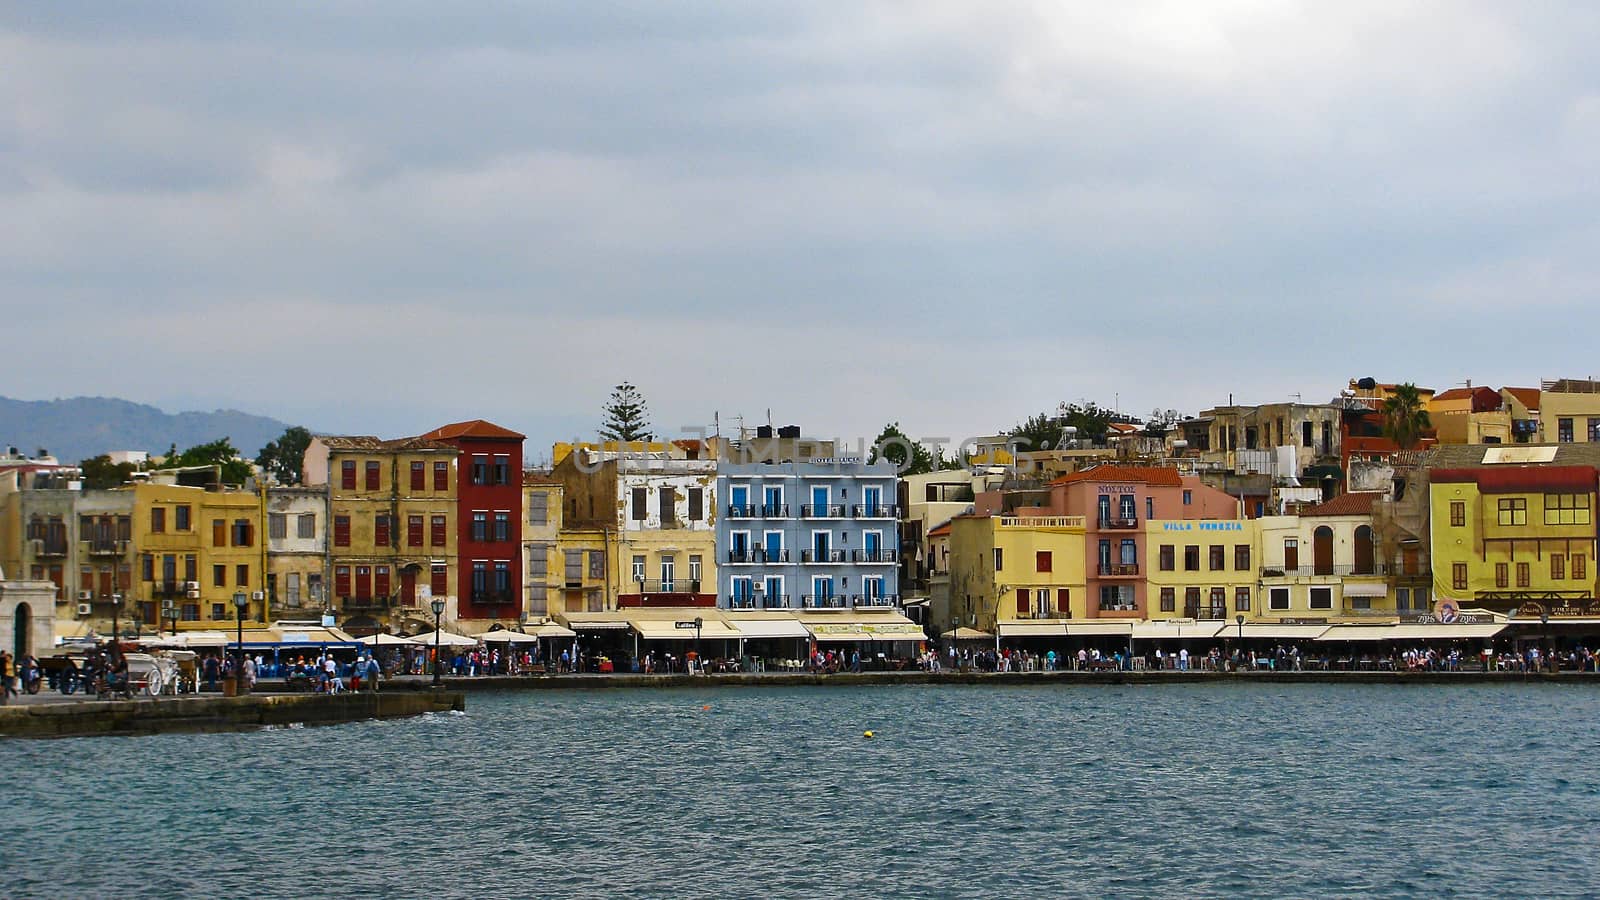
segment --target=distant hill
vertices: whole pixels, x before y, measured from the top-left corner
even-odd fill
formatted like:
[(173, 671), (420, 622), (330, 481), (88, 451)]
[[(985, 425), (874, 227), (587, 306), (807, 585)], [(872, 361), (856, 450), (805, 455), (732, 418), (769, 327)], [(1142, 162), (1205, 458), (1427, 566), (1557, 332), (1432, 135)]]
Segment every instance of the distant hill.
[(233, 410), (169, 414), (151, 406), (113, 398), (81, 397), (43, 401), (25, 401), (0, 397), (0, 451), (13, 446), (30, 456), (42, 448), (63, 462), (74, 462), (113, 450), (145, 450), (159, 455), (175, 444), (179, 450), (227, 436), (243, 455), (254, 459), (262, 446), (280, 436), (289, 425), (274, 419)]

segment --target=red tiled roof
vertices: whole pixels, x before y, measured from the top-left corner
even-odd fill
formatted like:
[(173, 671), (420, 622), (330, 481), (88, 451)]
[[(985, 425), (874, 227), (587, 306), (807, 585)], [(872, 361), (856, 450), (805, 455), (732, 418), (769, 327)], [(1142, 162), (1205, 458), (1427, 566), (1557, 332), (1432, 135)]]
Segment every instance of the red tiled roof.
[(947, 521), (931, 530), (927, 534), (928, 538), (950, 535), (952, 531), (952, 519)]
[(1182, 482), (1179, 472), (1176, 468), (1162, 467), (1100, 465), (1063, 476), (1051, 482), (1052, 486), (1084, 482), (1096, 483), (1103, 482), (1139, 482), (1157, 486), (1181, 486)]
[(1499, 391), (1483, 386), (1469, 388), (1463, 387), (1450, 389), (1433, 397), (1433, 401), (1449, 401), (1471, 399), (1471, 412), (1484, 412), (1497, 410), (1501, 408), (1503, 401)]
[(1565, 466), (1532, 465), (1507, 468), (1436, 469), (1428, 473), (1431, 483), (1475, 483), (1482, 493), (1552, 492), (1557, 493), (1595, 493), (1597, 485), (1597, 470), (1590, 466)]
[(424, 434), (420, 437), (436, 440), (446, 440), (458, 438), (496, 439), (511, 440), (524, 440), (525, 436), (481, 419), (467, 421), (445, 425)]
[(1507, 387), (1502, 390), (1511, 395), (1530, 411), (1538, 410), (1540, 406), (1540, 391), (1536, 388)]
[(1326, 516), (1371, 515), (1374, 500), (1381, 499), (1381, 492), (1366, 491), (1342, 494), (1328, 501), (1300, 512), (1301, 517)]

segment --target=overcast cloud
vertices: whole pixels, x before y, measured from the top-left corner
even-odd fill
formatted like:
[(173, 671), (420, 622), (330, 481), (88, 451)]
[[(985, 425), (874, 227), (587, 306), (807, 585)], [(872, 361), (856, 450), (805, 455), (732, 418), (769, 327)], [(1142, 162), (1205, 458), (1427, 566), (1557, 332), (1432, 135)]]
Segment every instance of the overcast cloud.
[(1497, 385), (1592, 374), (1600, 278), (1596, 161), (1600, 156), (1600, 7), (1579, 3), (983, 2), (448, 4), (382, 3), (6, 4), (0, 21), (0, 291), (11, 338), (3, 394), (29, 399), (101, 393), (177, 408), (231, 406), (329, 430), (401, 435), (480, 415), (529, 433), (532, 459), (552, 440), (592, 430), (610, 385), (627, 378), (644, 388), (659, 427), (773, 417), (822, 435), (870, 436), (892, 418), (914, 434), (970, 435), (999, 429), (1062, 400), (1118, 401), (1126, 412), (1331, 396), (1351, 377)]

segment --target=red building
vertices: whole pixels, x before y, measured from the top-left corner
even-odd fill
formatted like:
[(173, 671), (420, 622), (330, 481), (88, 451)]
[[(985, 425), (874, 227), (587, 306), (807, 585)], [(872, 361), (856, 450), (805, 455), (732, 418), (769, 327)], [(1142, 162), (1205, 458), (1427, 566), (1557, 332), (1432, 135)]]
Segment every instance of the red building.
[(457, 468), (458, 588), (459, 617), (516, 620), (522, 611), (522, 575), (520, 565), (520, 538), (522, 510), (521, 474), (525, 436), (480, 419), (443, 426), (421, 437), (454, 446), (459, 452)]

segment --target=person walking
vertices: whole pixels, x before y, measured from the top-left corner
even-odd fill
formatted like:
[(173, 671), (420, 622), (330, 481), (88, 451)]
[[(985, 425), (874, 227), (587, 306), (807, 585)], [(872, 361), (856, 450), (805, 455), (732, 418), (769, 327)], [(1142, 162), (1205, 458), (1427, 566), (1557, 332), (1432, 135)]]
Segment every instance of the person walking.
[(9, 652), (0, 651), (0, 679), (3, 679), (3, 691), (0, 691), (0, 706), (9, 703), (9, 698), (16, 693), (13, 686), (14, 661)]
[(377, 693), (379, 689), (379, 683), (382, 673), (382, 668), (375, 655), (366, 659), (364, 682), (369, 686), (370, 692)]

